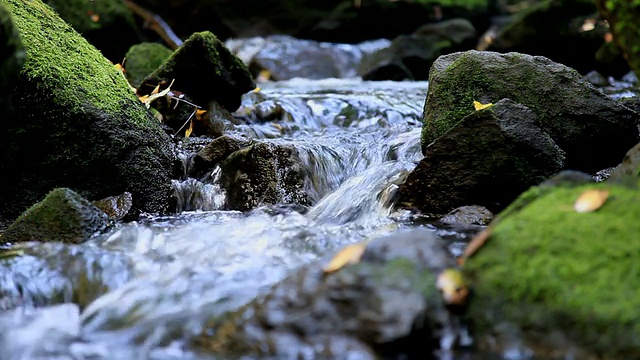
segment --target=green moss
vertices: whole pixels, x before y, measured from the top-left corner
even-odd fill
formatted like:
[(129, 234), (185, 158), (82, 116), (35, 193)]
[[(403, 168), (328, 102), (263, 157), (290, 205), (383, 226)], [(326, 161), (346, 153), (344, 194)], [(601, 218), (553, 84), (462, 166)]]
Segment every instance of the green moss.
[[(483, 248), (466, 262), (465, 270), (477, 293), (472, 308), (472, 313), (481, 332), (490, 331), (491, 325), (497, 325), (496, 318), (516, 324), (523, 331), (544, 334), (560, 331), (574, 342), (593, 352), (622, 358), (640, 351), (640, 308), (636, 305), (640, 294), (640, 243), (636, 240), (640, 231), (640, 192), (626, 187), (603, 184), (593, 184), (574, 187), (559, 187), (543, 193), (537, 193), (533, 190), (524, 194), (528, 205), (514, 209), (503, 215)], [(610, 190), (609, 198), (602, 208), (590, 213), (577, 213), (573, 208), (574, 202), (586, 189), (605, 188)]]
[(152, 120), (148, 113), (141, 107), (121, 109), (124, 100), (138, 101), (129, 89), (126, 81), (108, 60), (59, 17), (50, 7), (37, 0), (29, 1), (7, 0), (6, 4), (21, 35), (26, 48), (27, 60), (20, 75), (28, 82), (36, 83), (37, 93), (32, 93), (33, 97), (53, 97), (57, 107), (75, 112), (83, 112), (85, 107), (89, 106), (114, 114), (127, 113), (127, 118), (139, 125), (148, 125)]
[(173, 51), (161, 44), (157, 43), (143, 43), (132, 46), (126, 54), (126, 60), (125, 65), (127, 78), (132, 85), (136, 87), (144, 80), (144, 78), (152, 73), (170, 57)]

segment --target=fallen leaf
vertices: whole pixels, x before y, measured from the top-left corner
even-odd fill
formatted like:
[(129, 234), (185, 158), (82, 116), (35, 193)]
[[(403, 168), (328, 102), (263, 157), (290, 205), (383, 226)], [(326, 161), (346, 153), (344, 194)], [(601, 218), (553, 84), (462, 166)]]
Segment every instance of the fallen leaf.
[(477, 101), (474, 101), (473, 104), (476, 111), (482, 110), (492, 106), (493, 105), (492, 103), (484, 104), (481, 103)]
[(171, 90), (171, 86), (172, 86), (175, 79), (173, 80), (172, 80), (168, 87), (161, 91), (159, 91), (159, 85), (154, 88), (154, 89), (150, 95), (139, 96), (139, 99), (144, 103), (147, 108), (151, 108), (150, 107), (151, 102), (168, 94)]
[(190, 125), (188, 129), (185, 132), (185, 136), (183, 137), (188, 138), (190, 136), (193, 131), (193, 121), (190, 121)]
[(332, 259), (328, 264), (323, 267), (323, 273), (331, 273), (336, 271), (342, 268), (347, 265), (351, 264), (355, 264), (359, 262), (361, 257), (363, 254), (367, 244), (367, 242), (362, 242), (354, 244), (348, 245), (341, 249)]
[(438, 276), (436, 282), (436, 287), (440, 290), (444, 303), (448, 305), (465, 305), (469, 292), (468, 287), (460, 270), (452, 268), (449, 268), (442, 271)]
[(574, 204), (574, 208), (576, 212), (581, 213), (587, 212), (591, 212), (596, 210), (603, 206), (607, 199), (609, 195), (609, 189), (589, 189), (582, 193), (578, 198)]
[(462, 266), (464, 263), (466, 258), (468, 258), (475, 254), (486, 242), (490, 237), (493, 230), (491, 227), (487, 227), (482, 231), (475, 236), (469, 243), (465, 249), (462, 256), (457, 262)]
[(207, 120), (208, 116), (207, 117), (208, 113), (207, 110), (199, 109), (197, 110), (196, 111), (195, 116), (196, 120), (201, 121)]

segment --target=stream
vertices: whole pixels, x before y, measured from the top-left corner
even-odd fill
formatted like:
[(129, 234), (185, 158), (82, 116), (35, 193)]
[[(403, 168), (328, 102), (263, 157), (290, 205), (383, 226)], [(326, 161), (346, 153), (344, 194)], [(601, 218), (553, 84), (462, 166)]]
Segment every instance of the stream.
[[(208, 319), (242, 306), (299, 267), (319, 259), (329, 259), (342, 246), (409, 227), (425, 227), (437, 233), (457, 255), (479, 227), (453, 228), (405, 211), (396, 211), (391, 206), (397, 185), (422, 157), (420, 147), (420, 123), (427, 82), (367, 82), (357, 79), (293, 80), (261, 84), (262, 90), (245, 95), (241, 109), (257, 109), (272, 121), (237, 126), (231, 133), (278, 144), (293, 144), (301, 155), (308, 176), (304, 185), (315, 205), (304, 208), (283, 204), (261, 207), (246, 213), (222, 210), (226, 196), (219, 183), (221, 171), (218, 167), (201, 179), (184, 178), (173, 181), (177, 206), (175, 215), (159, 216), (145, 215), (134, 222), (122, 224), (80, 245), (49, 243), (26, 245), (23, 255), (2, 259), (0, 263), (0, 310), (13, 309), (0, 314), (0, 353), (4, 359), (211, 359), (211, 355), (197, 354), (186, 345)], [(193, 144), (206, 143), (205, 139), (190, 139), (180, 143), (180, 156), (186, 166), (195, 152)]]

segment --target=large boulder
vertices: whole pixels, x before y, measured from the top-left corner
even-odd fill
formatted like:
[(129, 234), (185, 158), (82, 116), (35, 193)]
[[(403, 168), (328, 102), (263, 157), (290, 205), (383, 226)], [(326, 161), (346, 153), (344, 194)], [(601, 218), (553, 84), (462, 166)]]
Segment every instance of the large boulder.
[(436, 285), (436, 278), (446, 270), (455, 270), (456, 262), (446, 248), (445, 243), (428, 230), (420, 229), (411, 231), (401, 231), (372, 241), (366, 248), (359, 263), (346, 266), (330, 273), (324, 271), (319, 263), (305, 266), (271, 288), (267, 294), (258, 298), (240, 310), (211, 321), (195, 342), (198, 347), (219, 356), (234, 358), (245, 356), (255, 357), (344, 359), (351, 358), (367, 359), (386, 358), (431, 358), (438, 347), (451, 345), (451, 340), (463, 335), (463, 328), (457, 318), (448, 311)]
[(574, 70), (543, 57), (515, 53), (501, 54), (493, 52), (471, 51), (441, 56), (431, 68), (428, 93), (424, 109), (424, 124), (422, 138), (423, 153), (431, 142), (455, 126), (467, 115), (474, 110), (473, 102), (494, 103), (506, 97), (531, 109), (538, 118), (540, 128), (546, 132), (566, 154), (565, 167), (590, 172), (617, 165), (627, 150), (640, 141), (637, 125), (640, 121), (640, 115), (605, 95), (586, 81)]
[(223, 107), (230, 111), (235, 111), (241, 103), (241, 96), (255, 88), (255, 84), (248, 70), (241, 60), (234, 56), (216, 36), (210, 32), (200, 32), (192, 35), (155, 71), (144, 79), (139, 88), (140, 94), (149, 94), (161, 82), (169, 83), (174, 81), (172, 88), (188, 95), (199, 107), (207, 108), (210, 101), (215, 101)]
[(0, 238), (0, 243), (11, 243), (33, 241), (51, 242), (56, 241), (72, 243), (80, 243), (86, 241), (93, 235), (105, 229), (109, 222), (109, 216), (101, 210), (72, 190), (65, 188), (58, 188), (53, 190), (41, 201), (27, 209), (17, 220), (10, 225)]
[(551, 137), (540, 128), (538, 118), (531, 109), (504, 98), (491, 107), (471, 113), (424, 149), (424, 157), (410, 175), (400, 189), (399, 205), (416, 208), (425, 213), (445, 214), (457, 207), (465, 205), (481, 205), (494, 212), (500, 211), (522, 192), (528, 188), (539, 183), (563, 168), (564, 162), (564, 152), (560, 150)]
[(12, 0), (4, 2), (19, 32), (27, 52), (27, 60), (12, 91), (15, 100), (16, 116), (0, 120), (0, 181), (3, 185), (0, 195), (0, 217), (13, 218), (57, 187), (69, 187), (90, 200), (98, 199), (129, 191), (133, 197), (133, 212), (161, 212), (166, 210), (171, 192), (171, 168), (174, 157), (171, 140), (160, 129), (157, 121), (144, 107), (131, 91), (122, 74), (91, 45), (39, 0), (27, 1)]
[[(640, 193), (636, 182), (633, 187), (610, 183), (585, 183), (569, 173), (563, 181), (531, 188), (509, 207), (491, 224), (484, 246), (466, 259), (464, 270), (475, 292), (468, 311), (475, 326), (475, 336), (479, 347), (500, 353), (505, 350), (517, 349), (537, 358), (625, 359), (636, 358), (640, 353), (640, 310), (637, 305), (640, 286), (637, 260), (640, 255), (640, 242), (636, 241), (640, 229)], [(597, 196), (592, 196), (592, 212), (577, 212), (573, 206), (585, 191), (609, 191), (605, 203), (598, 209)]]

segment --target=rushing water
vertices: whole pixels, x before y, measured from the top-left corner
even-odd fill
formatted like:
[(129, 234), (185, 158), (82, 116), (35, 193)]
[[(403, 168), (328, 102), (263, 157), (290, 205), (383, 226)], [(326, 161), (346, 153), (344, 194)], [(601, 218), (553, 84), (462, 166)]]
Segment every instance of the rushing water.
[[(169, 216), (146, 216), (133, 223), (123, 224), (81, 245), (28, 244), (13, 257), (0, 260), (0, 309), (15, 309), (0, 316), (0, 352), (2, 359), (177, 359), (202, 358), (184, 346), (186, 340), (198, 333), (206, 320), (241, 306), (303, 264), (328, 257), (341, 246), (409, 226), (420, 226), (411, 215), (393, 210), (390, 205), (398, 184), (420, 159), (420, 121), (427, 85), (423, 82), (366, 82), (354, 80), (294, 80), (266, 85), (259, 93), (248, 94), (243, 102), (244, 111), (253, 110), (273, 120), (237, 126), (234, 133), (279, 144), (296, 146), (308, 174), (305, 186), (315, 204), (304, 211), (280, 205), (259, 208), (247, 213), (221, 210), (226, 197), (219, 184), (220, 168), (201, 179), (184, 178), (173, 181), (179, 213)], [(464, 231), (432, 228), (451, 241), (453, 251), (459, 251), (467, 236)], [(181, 156), (185, 161), (193, 154), (186, 151)]]

